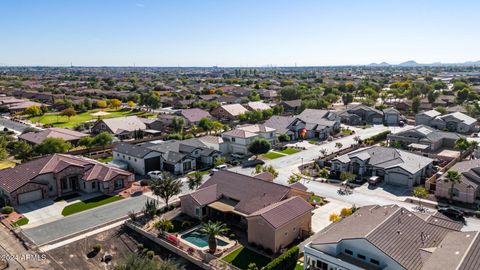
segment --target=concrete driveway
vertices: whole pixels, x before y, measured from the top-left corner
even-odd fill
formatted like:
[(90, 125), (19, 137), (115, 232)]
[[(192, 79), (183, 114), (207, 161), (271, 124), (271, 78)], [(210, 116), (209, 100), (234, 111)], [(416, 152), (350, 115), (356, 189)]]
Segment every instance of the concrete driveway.
[(45, 199), (33, 202), (25, 204), (15, 207), (16, 211), (22, 214), (29, 219), (29, 223), (22, 228), (28, 228), (33, 227), (54, 221), (63, 218), (61, 213), (63, 209), (67, 204), (65, 201), (55, 202), (50, 199)]
[(141, 196), (128, 198), (85, 211), (45, 224), (31, 228), (24, 229), (22, 232), (36, 244), (40, 246), (50, 242), (76, 234), (88, 229), (108, 223), (127, 216), (130, 211), (138, 212), (142, 210), (147, 200), (151, 198), (142, 194)]

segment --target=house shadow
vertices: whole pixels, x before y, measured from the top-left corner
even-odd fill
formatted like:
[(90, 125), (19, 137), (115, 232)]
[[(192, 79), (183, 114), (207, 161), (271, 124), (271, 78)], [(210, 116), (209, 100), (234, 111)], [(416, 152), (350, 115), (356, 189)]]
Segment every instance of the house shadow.
[(376, 185), (367, 184), (369, 190), (382, 190), (396, 196), (410, 196), (412, 193), (412, 188), (400, 186), (390, 185), (383, 182)]

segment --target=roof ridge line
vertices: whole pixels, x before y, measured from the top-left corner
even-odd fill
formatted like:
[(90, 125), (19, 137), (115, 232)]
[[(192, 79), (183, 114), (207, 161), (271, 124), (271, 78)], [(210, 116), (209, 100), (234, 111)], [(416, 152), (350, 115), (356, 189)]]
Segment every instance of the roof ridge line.
[(474, 238), (471, 242), (466, 250), (465, 255), (464, 253), (459, 263), (456, 268), (456, 270), (459, 270), (459, 268), (462, 264), (464, 260), (466, 257), (466, 256), (469, 252), (473, 244), (474, 244), (478, 237), (480, 233), (479, 231), (474, 232), (476, 233), (475, 237)]
[[(400, 207), (392, 213), (389, 217), (385, 219), (376, 226), (370, 231), (366, 234), (364, 238), (368, 238), (368, 236), (372, 233), (378, 228), (391, 218), (394, 214), (404, 208), (402, 207)], [(381, 206), (379, 207), (383, 208), (386, 206)], [(392, 205), (388, 206), (388, 207), (392, 207), (390, 206)]]

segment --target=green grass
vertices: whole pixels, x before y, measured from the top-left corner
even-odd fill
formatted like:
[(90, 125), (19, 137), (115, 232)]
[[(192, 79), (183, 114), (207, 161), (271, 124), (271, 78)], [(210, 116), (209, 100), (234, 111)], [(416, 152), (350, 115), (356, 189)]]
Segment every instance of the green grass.
[(187, 230), (194, 227), (194, 226), (198, 225), (198, 222), (192, 221), (185, 222), (185, 221), (173, 219), (171, 221), (174, 227), (173, 228), (171, 231), (168, 232), (173, 233), (178, 233), (178, 232)]
[(272, 152), (268, 152), (268, 153), (262, 155), (264, 158), (273, 159), (279, 158), (284, 156), (286, 156), (279, 153)]
[(352, 135), (353, 133), (353, 131), (348, 129), (342, 129), (341, 131), (342, 135), (347, 136)]
[[(211, 171), (211, 169), (206, 169), (208, 170), (198, 171), (201, 175), (205, 175), (210, 173)], [(192, 175), (196, 172), (195, 171), (187, 173), (187, 177), (189, 175)]]
[(74, 194), (71, 194), (59, 197), (54, 200), (56, 202), (61, 201), (68, 200), (76, 198), (80, 196), (80, 194), (76, 193), (72, 193)]
[(16, 163), (12, 161), (6, 160), (2, 161), (0, 161), (0, 170), (3, 169), (12, 167), (16, 165)]
[(241, 269), (247, 269), (250, 263), (255, 263), (259, 269), (263, 267), (268, 264), (272, 260), (250, 249), (243, 247), (243, 246), (233, 251), (221, 259)]
[(276, 151), (278, 152), (289, 155), (297, 153), (301, 151), (302, 150), (300, 150), (293, 148), (287, 148), (285, 149), (280, 151)]
[(71, 215), (76, 213), (97, 207), (103, 205), (123, 199), (123, 197), (117, 195), (115, 196), (104, 195), (97, 197), (93, 198), (66, 206), (62, 211), (62, 215), (65, 216)]
[(311, 140), (307, 142), (310, 144), (316, 145), (318, 141), (314, 140)]
[(27, 224), (29, 223), (29, 219), (25, 217), (23, 217), (12, 223), (10, 224), (14, 227), (22, 226)]
[(108, 157), (96, 159), (100, 162), (107, 163), (113, 160), (113, 156), (108, 156), (110, 157)]
[[(69, 122), (68, 117), (64, 116), (59, 116), (59, 113), (52, 113), (46, 114), (42, 116), (32, 117), (26, 118), (34, 123), (48, 124), (57, 127), (74, 127), (84, 122), (99, 119), (91, 114), (99, 111), (101, 111), (97, 109), (95, 110), (91, 110), (86, 112), (80, 113), (75, 116), (71, 117)], [(106, 109), (103, 111), (110, 113), (109, 115), (103, 116), (100, 118), (112, 118), (128, 116), (136, 115), (137, 116), (147, 117), (152, 116), (150, 113), (142, 112), (134, 112), (130, 110), (126, 110), (120, 109), (116, 110), (112, 109)]]
[(323, 201), (323, 199), (319, 196), (315, 195), (311, 195), (309, 199), (309, 202), (312, 203), (313, 203), (314, 200), (316, 200), (317, 204), (318, 205), (322, 203)]
[(304, 268), (304, 266), (297, 262), (296, 266), (294, 270), (303, 270)]

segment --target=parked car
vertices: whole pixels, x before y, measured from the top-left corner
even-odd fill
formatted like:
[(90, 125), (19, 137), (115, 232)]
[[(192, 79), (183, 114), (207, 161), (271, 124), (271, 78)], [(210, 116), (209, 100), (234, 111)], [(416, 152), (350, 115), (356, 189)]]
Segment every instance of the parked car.
[(149, 176), (150, 176), (150, 178), (154, 179), (158, 179), (160, 177), (161, 173), (161, 171), (151, 171), (146, 174)]
[(459, 219), (463, 219), (464, 215), (464, 213), (462, 210), (449, 206), (445, 207), (440, 207), (439, 206), (438, 211), (448, 217), (453, 218), (459, 220)]
[(382, 180), (382, 178), (378, 176), (373, 176), (369, 178), (368, 181), (369, 184), (375, 186), (379, 184)]
[(232, 157), (238, 159), (243, 159), (247, 156), (245, 154), (241, 153), (235, 153), (231, 154)]
[(225, 170), (229, 167), (225, 164), (222, 164), (217, 166), (211, 170), (210, 175), (212, 175), (221, 170)]
[(248, 160), (242, 163), (242, 168), (245, 168), (254, 167), (258, 165), (264, 165), (265, 163), (265, 162), (261, 160), (256, 159), (254, 160)]

